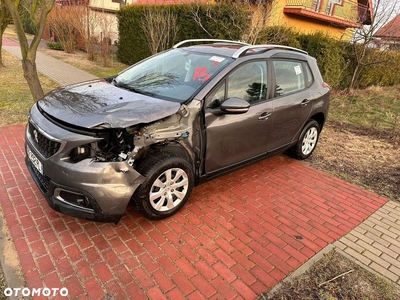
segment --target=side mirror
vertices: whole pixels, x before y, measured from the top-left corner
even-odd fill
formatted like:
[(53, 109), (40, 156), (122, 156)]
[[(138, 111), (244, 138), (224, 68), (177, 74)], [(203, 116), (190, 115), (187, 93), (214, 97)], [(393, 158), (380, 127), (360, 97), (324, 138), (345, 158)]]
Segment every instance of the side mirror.
[(246, 101), (242, 99), (234, 97), (228, 99), (221, 104), (220, 108), (223, 112), (231, 114), (238, 114), (245, 113), (249, 110), (250, 104)]

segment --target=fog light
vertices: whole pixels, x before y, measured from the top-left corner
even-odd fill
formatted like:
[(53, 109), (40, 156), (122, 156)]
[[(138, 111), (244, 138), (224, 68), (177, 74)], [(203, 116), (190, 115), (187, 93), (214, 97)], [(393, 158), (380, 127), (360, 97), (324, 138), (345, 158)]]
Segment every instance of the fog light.
[(76, 200), (77, 204), (81, 206), (86, 208), (89, 207), (90, 204), (87, 198), (86, 197), (82, 197), (78, 196)]
[(82, 209), (93, 211), (93, 208), (89, 200), (85, 195), (78, 193), (59, 188), (54, 189), (54, 197), (59, 200), (70, 205), (78, 207)]

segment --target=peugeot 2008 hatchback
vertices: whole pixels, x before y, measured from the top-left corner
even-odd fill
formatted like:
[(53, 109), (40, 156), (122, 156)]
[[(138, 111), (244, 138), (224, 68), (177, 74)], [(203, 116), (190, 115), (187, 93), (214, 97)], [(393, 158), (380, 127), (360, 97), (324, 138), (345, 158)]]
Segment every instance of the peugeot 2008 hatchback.
[(286, 151), (300, 160), (310, 156), (315, 148), (328, 114), (330, 89), (322, 78), (315, 59), (302, 50), (276, 45), (250, 45), (238, 42), (221, 40), (187, 40), (176, 45), (171, 49), (145, 59), (111, 78), (94, 80), (60, 88), (49, 93), (32, 106), (26, 130), (26, 163), (33, 178), (52, 208), (59, 212), (84, 219), (118, 223), (130, 201), (136, 210), (148, 219), (161, 219), (176, 213), (187, 201), (194, 186), (203, 181), (274, 154)]

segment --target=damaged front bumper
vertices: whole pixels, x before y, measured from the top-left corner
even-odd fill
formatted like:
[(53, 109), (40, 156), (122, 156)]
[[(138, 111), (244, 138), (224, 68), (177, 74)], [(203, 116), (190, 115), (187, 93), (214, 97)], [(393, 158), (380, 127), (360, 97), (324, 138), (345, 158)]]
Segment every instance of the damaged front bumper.
[[(110, 164), (127, 164), (123, 163), (95, 163), (98, 165), (102, 164), (101, 168), (90, 168), (86, 167), (84, 173), (79, 171), (56, 167), (60, 173), (55, 181), (48, 176), (40, 173), (33, 164), (28, 156), (26, 156), (26, 164), (35, 182), (45, 197), (50, 207), (58, 212), (75, 217), (88, 220), (104, 222), (111, 222), (118, 223), (124, 213), (133, 193), (143, 180), (143, 177), (133, 169), (128, 174), (117, 169), (120, 166), (103, 166)], [(90, 179), (83, 182), (73, 178), (81, 178), (90, 176)], [(103, 180), (106, 174), (109, 178), (114, 177), (111, 181)]]
[[(70, 132), (55, 125), (42, 117), (39, 128), (33, 120), (40, 116), (38, 111), (33, 110), (26, 131), (26, 164), (35, 182), (38, 186), (52, 209), (61, 213), (80, 218), (94, 221), (109, 222), (117, 223), (121, 218), (135, 190), (145, 178), (125, 162), (97, 162), (89, 158), (76, 162), (69, 161), (67, 154), (78, 145), (94, 142), (97, 138)], [(55, 152), (50, 154), (43, 150), (45, 146)]]

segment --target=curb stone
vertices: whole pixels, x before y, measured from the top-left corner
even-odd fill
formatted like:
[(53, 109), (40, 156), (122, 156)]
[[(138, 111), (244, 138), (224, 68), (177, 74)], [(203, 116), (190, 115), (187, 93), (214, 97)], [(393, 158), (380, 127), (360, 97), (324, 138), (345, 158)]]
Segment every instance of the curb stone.
[(270, 291), (267, 292), (267, 296), (260, 296), (264, 299), (271, 299), (274, 294), (282, 287), (283, 283), (289, 282), (308, 271), (312, 265), (318, 261), (326, 254), (333, 250), (337, 250), (337, 248), (331, 244), (328, 244), (328, 245), (312, 257), (306, 262), (279, 283), (273, 287)]
[[(19, 260), (18, 254), (16, 250), (15, 246), (10, 236), (9, 229), (7, 225), (4, 221), (4, 217), (3, 212), (1, 205), (0, 206), (0, 262), (4, 277), (6, 281), (7, 287), (12, 288), (22, 288), (26, 287), (26, 283)], [(16, 296), (10, 296), (9, 299), (31, 299), (30, 297)]]

